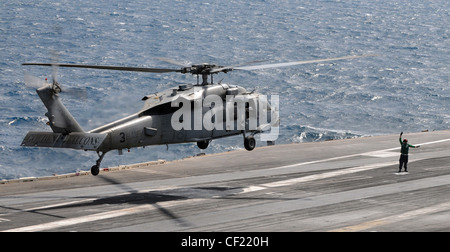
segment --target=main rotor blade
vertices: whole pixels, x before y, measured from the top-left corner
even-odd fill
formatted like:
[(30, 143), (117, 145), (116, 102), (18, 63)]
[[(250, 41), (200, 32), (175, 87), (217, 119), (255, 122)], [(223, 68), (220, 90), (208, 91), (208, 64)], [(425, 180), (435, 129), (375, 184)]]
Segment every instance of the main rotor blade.
[(359, 55), (357, 56), (349, 56), (334, 58), (322, 59), (314, 60), (300, 61), (281, 63), (269, 64), (253, 66), (235, 67), (234, 66), (233, 70), (247, 70), (247, 71), (264, 69), (275, 68), (287, 67), (292, 66), (305, 64), (316, 63), (317, 63), (340, 60), (352, 59), (377, 56), (379, 55)]
[(182, 67), (188, 67), (192, 65), (192, 63), (184, 64), (175, 60), (168, 58), (162, 57), (158, 57), (154, 59), (169, 63), (175, 65)]
[(253, 64), (265, 62), (265, 60), (256, 60), (258, 61), (253, 61), (239, 64), (231, 66), (220, 67), (212, 70), (211, 73), (226, 72), (231, 71), (238, 68), (238, 67)]
[(21, 65), (43, 66), (55, 67), (80, 68), (100, 69), (107, 70), (125, 71), (142, 72), (161, 73), (178, 72), (182, 72), (182, 70), (159, 68), (151, 68), (131, 67), (109, 66), (96, 65), (92, 65), (70, 64), (61, 64), (39, 63), (24, 63)]

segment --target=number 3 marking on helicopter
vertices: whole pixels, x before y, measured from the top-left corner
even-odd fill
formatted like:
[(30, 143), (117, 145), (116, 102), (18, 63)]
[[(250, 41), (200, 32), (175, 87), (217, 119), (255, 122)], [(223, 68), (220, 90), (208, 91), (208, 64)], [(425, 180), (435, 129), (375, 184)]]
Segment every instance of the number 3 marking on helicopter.
[(126, 141), (125, 138), (125, 134), (126, 133), (122, 132), (119, 134), (121, 138), (120, 137), (120, 142), (123, 143)]

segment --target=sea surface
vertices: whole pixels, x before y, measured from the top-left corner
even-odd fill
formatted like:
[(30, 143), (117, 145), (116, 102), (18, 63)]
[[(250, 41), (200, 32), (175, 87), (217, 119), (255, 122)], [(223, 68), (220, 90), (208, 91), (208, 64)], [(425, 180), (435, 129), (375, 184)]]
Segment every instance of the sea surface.
[[(28, 131), (50, 131), (45, 114), (46, 110), (33, 88), (24, 85), (24, 75), (30, 75), (41, 79), (52, 78), (52, 68), (21, 66), (25, 62), (50, 62), (148, 67), (174, 67), (155, 58), (162, 57), (170, 58), (186, 64), (207, 62), (223, 65), (232, 65), (259, 60), (272, 63), (377, 53), (377, 57), (254, 71), (236, 71), (214, 77), (224, 83), (237, 85), (269, 95), (280, 95), (281, 130), (277, 144), (319, 141), (406, 132), (445, 130), (450, 128), (450, 90), (449, 86), (450, 64), (450, 0), (413, 0), (405, 1), (371, 0), (348, 1), (342, 0), (274, 0), (230, 1), (209, 0), (146, 1), (100, 0), (91, 1), (7, 0), (0, 3), (0, 180), (34, 176), (48, 176), (90, 169), (97, 158), (97, 153), (63, 149), (29, 148), (19, 146)], [(86, 131), (136, 112), (143, 106), (142, 97), (183, 83), (196, 83), (196, 77), (188, 75), (139, 73), (78, 69), (57, 69), (58, 82), (63, 86), (84, 90), (85, 96), (61, 96), (66, 106)], [(114, 150), (105, 156), (102, 168), (160, 159), (173, 160), (192, 156), (201, 152), (194, 143), (157, 146), (135, 149), (120, 156)], [(213, 141), (205, 153), (224, 152), (243, 148), (242, 135)]]

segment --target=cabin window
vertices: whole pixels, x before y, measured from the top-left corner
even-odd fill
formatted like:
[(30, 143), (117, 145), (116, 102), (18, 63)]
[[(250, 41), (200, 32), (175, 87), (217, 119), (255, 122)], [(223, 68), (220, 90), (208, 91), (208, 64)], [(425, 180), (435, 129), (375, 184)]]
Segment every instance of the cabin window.
[(167, 103), (161, 104), (147, 110), (142, 114), (145, 115), (149, 115), (147, 116), (158, 115), (165, 115), (173, 113), (180, 109), (179, 107), (172, 107), (170, 102)]

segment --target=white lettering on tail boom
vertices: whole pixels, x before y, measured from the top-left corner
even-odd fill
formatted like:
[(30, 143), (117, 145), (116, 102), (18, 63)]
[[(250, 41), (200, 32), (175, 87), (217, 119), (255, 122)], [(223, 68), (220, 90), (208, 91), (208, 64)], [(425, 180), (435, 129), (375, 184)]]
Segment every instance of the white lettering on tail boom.
[(46, 147), (63, 148), (67, 148), (89, 150), (97, 150), (103, 142), (108, 134), (92, 133), (73, 132), (66, 135), (60, 133), (46, 132), (28, 132), (21, 145), (21, 146), (36, 147)]

